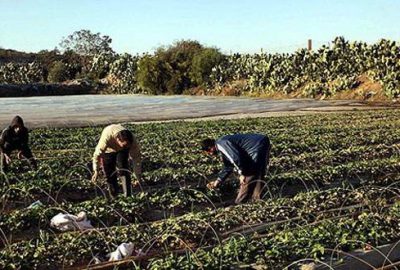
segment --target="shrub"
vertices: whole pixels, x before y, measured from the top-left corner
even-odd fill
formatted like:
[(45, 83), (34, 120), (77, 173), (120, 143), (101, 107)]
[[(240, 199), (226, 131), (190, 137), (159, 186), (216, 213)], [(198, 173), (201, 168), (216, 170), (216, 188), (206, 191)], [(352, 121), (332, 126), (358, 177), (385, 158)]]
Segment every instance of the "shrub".
[(210, 76), (213, 68), (221, 63), (224, 59), (224, 54), (220, 53), (218, 49), (214, 48), (206, 48), (197, 53), (193, 58), (192, 62), (190, 75), (191, 81), (200, 86), (200, 85), (205, 86), (209, 85), (211, 81)]
[(138, 74), (138, 80), (139, 86), (148, 92), (154, 94), (168, 93), (171, 94), (181, 94), (186, 90), (198, 84), (192, 80), (191, 75), (192, 65), (194, 57), (203, 50), (203, 46), (198, 41), (182, 40), (168, 47), (162, 47), (158, 48), (154, 56), (144, 56), (139, 63)]
[(137, 76), (137, 80), (139, 87), (150, 94), (161, 94), (166, 92), (167, 88), (166, 84), (170, 78), (169, 75), (167, 63), (161, 60), (158, 56), (154, 56), (146, 55), (139, 61), (138, 65)]
[(58, 82), (62, 82), (68, 80), (69, 76), (68, 68), (67, 65), (60, 61), (55, 61), (49, 71), (48, 76), (48, 81), (51, 82), (55, 83)]

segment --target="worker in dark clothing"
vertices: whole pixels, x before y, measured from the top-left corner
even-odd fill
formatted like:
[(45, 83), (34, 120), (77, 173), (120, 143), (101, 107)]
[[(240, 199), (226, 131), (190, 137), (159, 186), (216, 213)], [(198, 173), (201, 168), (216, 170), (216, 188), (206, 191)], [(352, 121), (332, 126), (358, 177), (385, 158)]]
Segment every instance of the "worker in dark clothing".
[(19, 116), (15, 116), (12, 121), (10, 126), (4, 129), (0, 137), (0, 145), (1, 165), (1, 169), (6, 172), (11, 161), (10, 155), (12, 151), (17, 150), (19, 159), (26, 158), (29, 162), (31, 166), (35, 169), (37, 168), (37, 164), (28, 145), (29, 141), (29, 136), (28, 129), (24, 125), (23, 119)]
[(240, 188), (235, 203), (238, 204), (248, 201), (249, 199), (256, 200), (260, 199), (262, 190), (264, 186), (264, 179), (268, 162), (269, 162), (270, 144), (269, 138), (267, 136), (259, 134), (236, 134), (222, 137), (216, 141), (213, 139), (207, 139), (202, 141), (202, 150), (211, 155), (217, 155), (217, 153), (221, 153), (224, 167), (218, 175), (217, 180), (210, 182), (207, 186), (212, 189), (217, 187), (235, 170), (239, 174)]

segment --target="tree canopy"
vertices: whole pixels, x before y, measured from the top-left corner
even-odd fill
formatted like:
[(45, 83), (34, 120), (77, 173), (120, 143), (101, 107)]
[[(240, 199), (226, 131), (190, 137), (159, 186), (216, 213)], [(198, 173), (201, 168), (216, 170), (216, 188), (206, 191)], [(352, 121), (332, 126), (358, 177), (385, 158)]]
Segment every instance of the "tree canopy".
[(112, 39), (106, 35), (102, 35), (98, 32), (99, 33), (93, 33), (89, 30), (82, 30), (76, 31), (62, 40), (59, 45), (62, 50), (66, 51), (70, 50), (82, 55), (90, 56), (103, 53), (110, 54), (114, 53), (111, 46)]

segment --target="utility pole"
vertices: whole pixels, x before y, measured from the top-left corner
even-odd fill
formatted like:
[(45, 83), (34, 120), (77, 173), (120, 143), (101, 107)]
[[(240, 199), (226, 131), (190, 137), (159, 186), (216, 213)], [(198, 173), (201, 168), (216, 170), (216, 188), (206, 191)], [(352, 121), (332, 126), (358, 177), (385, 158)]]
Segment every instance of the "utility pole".
[(308, 39), (308, 50), (311, 51), (312, 49), (312, 39)]

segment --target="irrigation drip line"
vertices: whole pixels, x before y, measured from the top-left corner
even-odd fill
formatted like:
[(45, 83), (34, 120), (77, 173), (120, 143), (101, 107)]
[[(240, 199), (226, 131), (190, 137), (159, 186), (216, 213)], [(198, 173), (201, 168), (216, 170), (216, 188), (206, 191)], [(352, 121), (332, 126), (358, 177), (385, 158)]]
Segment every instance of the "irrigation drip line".
[(396, 267), (400, 266), (400, 261), (392, 263), (391, 264), (380, 267), (375, 268), (372, 270), (386, 270), (399, 269)]
[(43, 153), (54, 152), (58, 153), (69, 152), (73, 152), (84, 151), (93, 150), (94, 152), (94, 148), (76, 148), (72, 149), (66, 148), (68, 149), (57, 149), (41, 150), (34, 150), (35, 153)]

